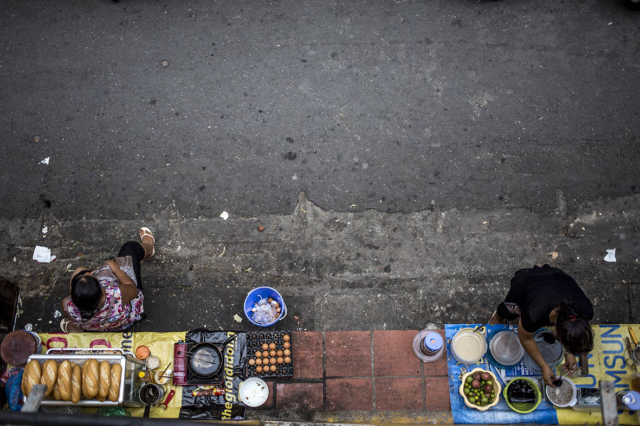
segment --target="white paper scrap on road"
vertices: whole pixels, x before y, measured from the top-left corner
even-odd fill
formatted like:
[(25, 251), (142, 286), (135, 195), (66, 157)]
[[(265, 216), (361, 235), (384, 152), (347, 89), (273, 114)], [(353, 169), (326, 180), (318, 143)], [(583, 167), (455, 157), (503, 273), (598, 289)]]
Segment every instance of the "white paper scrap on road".
[(40, 263), (49, 263), (54, 260), (56, 259), (56, 257), (51, 255), (51, 251), (49, 248), (42, 246), (36, 246), (33, 255), (33, 260), (35, 260), (39, 262)]
[(234, 320), (239, 323), (242, 322), (242, 317), (238, 316), (240, 315), (235, 314), (234, 316)]
[(224, 219), (222, 220), (227, 220), (229, 216), (228, 212), (224, 211), (223, 211), (220, 216), (220, 217)]
[(48, 230), (48, 226), (44, 226), (42, 229), (42, 233), (45, 234), (47, 234)]
[(49, 163), (50, 157), (48, 157), (46, 158), (39, 163), (41, 164), (49, 165)]
[(616, 250), (615, 248), (613, 249), (609, 249), (605, 250), (607, 251), (606, 257), (605, 255), (604, 259), (607, 262), (613, 263), (617, 261), (616, 260), (615, 254)]

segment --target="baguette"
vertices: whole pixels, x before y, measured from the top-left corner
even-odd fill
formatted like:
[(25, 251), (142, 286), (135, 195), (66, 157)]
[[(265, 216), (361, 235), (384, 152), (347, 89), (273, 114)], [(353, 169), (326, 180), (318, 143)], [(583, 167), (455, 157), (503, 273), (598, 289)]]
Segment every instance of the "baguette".
[(40, 363), (36, 360), (31, 360), (27, 364), (23, 373), (22, 387), (23, 395), (28, 396), (32, 389), (35, 384), (39, 384), (41, 379), (42, 369)]
[(71, 377), (71, 402), (76, 404), (80, 401), (81, 393), (81, 385), (82, 379), (80, 366), (72, 362), (73, 365)]
[(122, 368), (120, 364), (114, 364), (111, 366), (110, 383), (108, 397), (110, 401), (115, 402), (118, 400), (120, 391), (120, 382), (121, 378)]
[(86, 398), (91, 398), (88, 396), (86, 384), (84, 378), (86, 377), (86, 373), (88, 365), (88, 361), (89, 360), (85, 361), (81, 367), (81, 377), (80, 375), (81, 383), (81, 391), (82, 395)]
[(71, 365), (68, 360), (64, 360), (60, 365), (58, 369), (58, 375), (56, 385), (61, 398), (64, 401), (69, 401), (71, 398)]
[(89, 398), (93, 398), (97, 396), (99, 391), (99, 366), (97, 360), (93, 359), (88, 359), (90, 360), (85, 361), (86, 366), (86, 370), (83, 374), (83, 382), (86, 388), (86, 396)]
[(58, 401), (61, 400), (61, 395), (59, 391), (59, 389), (57, 383), (55, 383), (53, 389), (53, 395), (54, 399)]
[(51, 396), (57, 377), (57, 368), (58, 366), (56, 361), (51, 359), (44, 362), (42, 369), (42, 374), (40, 383), (47, 386), (47, 389), (45, 393), (45, 397)]
[(98, 398), (100, 401), (104, 401), (109, 393), (110, 387), (110, 380), (111, 366), (108, 361), (101, 361), (99, 367), (99, 385)]

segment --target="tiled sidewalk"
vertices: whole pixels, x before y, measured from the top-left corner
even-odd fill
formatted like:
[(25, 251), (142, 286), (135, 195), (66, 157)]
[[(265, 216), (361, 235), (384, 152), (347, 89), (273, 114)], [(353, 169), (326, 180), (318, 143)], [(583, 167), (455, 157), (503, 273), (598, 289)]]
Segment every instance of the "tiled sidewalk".
[[(435, 363), (423, 363), (413, 353), (411, 342), (418, 330), (389, 331), (293, 332), (294, 349), (294, 377), (290, 379), (280, 379), (268, 382), (271, 391), (269, 399), (262, 409), (332, 411), (342, 410), (353, 411), (450, 411), (447, 372), (446, 353)], [(444, 336), (444, 330), (437, 330)]]

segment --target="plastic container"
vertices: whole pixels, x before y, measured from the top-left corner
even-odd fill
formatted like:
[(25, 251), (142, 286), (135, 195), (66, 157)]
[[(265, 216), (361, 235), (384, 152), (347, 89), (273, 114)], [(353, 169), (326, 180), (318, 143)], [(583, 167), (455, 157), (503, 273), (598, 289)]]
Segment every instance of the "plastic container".
[(487, 350), (487, 344), (484, 336), (470, 328), (459, 330), (457, 334), (451, 339), (451, 348), (452, 356), (459, 362), (465, 364), (477, 364), (482, 362), (482, 359)]
[[(526, 377), (517, 377), (512, 380), (504, 387), (503, 394), (504, 399), (508, 406), (514, 411), (521, 414), (525, 414), (533, 412), (537, 408), (540, 403), (542, 399), (542, 395), (537, 384), (532, 380)], [(507, 397), (507, 392), (510, 385), (517, 380), (523, 380), (528, 382), (533, 388), (536, 394), (536, 403), (510, 403)]]
[(525, 352), (516, 333), (508, 330), (496, 332), (489, 341), (489, 350), (493, 358), (502, 366), (510, 367), (520, 362)]
[(583, 412), (600, 412), (601, 402), (601, 396), (599, 388), (595, 388), (579, 387), (577, 395), (577, 402), (572, 408), (573, 410)]
[[(496, 379), (496, 375), (489, 371), (480, 368), (476, 368), (471, 371), (462, 375), (461, 380), (461, 384), (459, 388), (459, 392), (464, 402), (467, 407), (476, 409), (480, 411), (486, 411), (499, 403), (501, 387), (500, 382)], [(464, 386), (468, 377), (476, 373), (489, 373), (492, 377), (493, 383), (493, 387), (495, 392), (496, 399), (490, 404), (483, 406), (478, 406), (470, 403), (464, 393)]]
[(578, 393), (575, 384), (569, 379), (566, 377), (561, 380), (570, 384), (571, 385), (573, 394), (571, 399), (568, 403), (564, 404), (558, 404), (553, 401), (554, 396), (549, 395), (555, 395), (556, 388), (553, 388), (547, 385), (545, 390), (547, 398), (555, 407), (562, 408), (573, 407), (578, 401), (577, 397)]
[[(253, 324), (260, 327), (270, 327), (286, 317), (287, 309), (283, 298), (278, 291), (270, 287), (259, 287), (252, 290), (246, 296), (244, 304), (244, 313), (248, 320)], [(265, 299), (272, 298), (280, 304), (281, 309), (280, 316), (273, 322), (266, 324), (258, 324), (252, 320), (252, 310), (254, 306), (261, 298)]]

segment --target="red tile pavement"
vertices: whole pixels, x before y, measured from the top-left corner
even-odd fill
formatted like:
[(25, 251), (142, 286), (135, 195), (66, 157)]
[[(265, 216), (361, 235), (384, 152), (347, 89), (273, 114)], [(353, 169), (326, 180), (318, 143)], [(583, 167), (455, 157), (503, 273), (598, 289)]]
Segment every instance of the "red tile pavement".
[(292, 332), (292, 358), (294, 366), (294, 379), (307, 378), (323, 378), (323, 359), (322, 332)]
[(277, 395), (276, 404), (277, 409), (296, 410), (323, 410), (323, 383), (277, 383), (276, 386)]
[(449, 384), (448, 377), (425, 377), (426, 399), (426, 411), (451, 411), (449, 392)]
[[(444, 352), (441, 357), (441, 358), (434, 362), (423, 363), (423, 371), (425, 376), (448, 376), (447, 356), (446, 349), (446, 344), (445, 346)], [(444, 340), (445, 337), (444, 330), (434, 330), (441, 334)]]
[(326, 359), (326, 377), (369, 377), (372, 375), (371, 360), (371, 333), (358, 331), (344, 331), (342, 332), (326, 332), (325, 337)]
[(373, 396), (372, 379), (350, 379), (326, 379), (326, 410), (373, 410)]
[(375, 376), (417, 376), (421, 375), (420, 365), (421, 361), (413, 354), (412, 343), (413, 338), (418, 331), (416, 330), (383, 330), (379, 331), (374, 331)]
[(423, 410), (422, 378), (417, 377), (413, 378), (375, 378), (376, 409), (380, 410), (404, 410), (419, 411)]
[(260, 409), (268, 409), (273, 407), (274, 397), (274, 382), (272, 381), (266, 381), (269, 391), (269, 395), (267, 400), (264, 404), (257, 408)]

